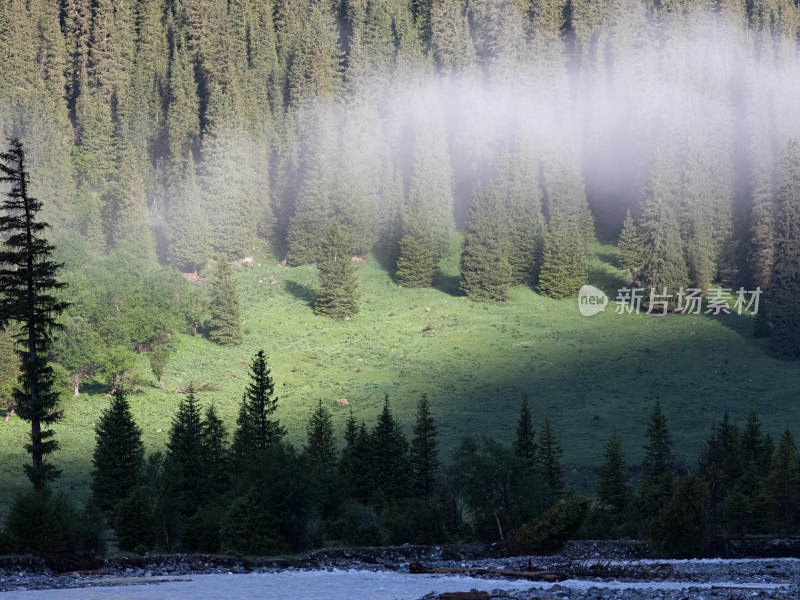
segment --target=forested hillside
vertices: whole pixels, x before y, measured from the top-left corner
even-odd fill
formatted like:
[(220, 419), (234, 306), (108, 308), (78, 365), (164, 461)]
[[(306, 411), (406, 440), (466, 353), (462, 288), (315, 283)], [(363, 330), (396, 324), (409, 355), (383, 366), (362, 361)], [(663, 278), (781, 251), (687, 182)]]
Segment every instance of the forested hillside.
[[(777, 499), (776, 489), (797, 491), (797, 451), (788, 428), (775, 450), (771, 435), (796, 415), (796, 361), (800, 355), (800, 6), (791, 0), (78, 0), (5, 0), (0, 3), (0, 134), (24, 145), (30, 190), (18, 154), (3, 154), (8, 198), (25, 198), (51, 226), (37, 246), (61, 329), (29, 344), (46, 352), (47, 404), (15, 403), (14, 382), (36, 380), (13, 354), (14, 338), (26, 339), (23, 295), (7, 298), (0, 341), (0, 401), (5, 415), (1, 478), (4, 504), (22, 476), (15, 464), (25, 445), (16, 417), (32, 422), (31, 440), (63, 430), (66, 484), (85, 496), (92, 476), (92, 502), (121, 516), (115, 524), (122, 548), (243, 548), (249, 513), (263, 519), (246, 550), (271, 553), (336, 539), (355, 543), (402, 542), (425, 530), (425, 518), (448, 526), (434, 541), (475, 538), (506, 540), (485, 488), (501, 458), (515, 484), (492, 483), (530, 504), (507, 504), (506, 527), (521, 547), (557, 543), (573, 516), (586, 517), (590, 501), (565, 494), (565, 482), (591, 491), (600, 477), (596, 535), (670, 536), (669, 512), (687, 498), (719, 533), (795, 532), (796, 496)], [(643, 290), (643, 311), (662, 303), (665, 319), (607, 314), (587, 320), (564, 302), (589, 281), (611, 295), (625, 285)], [(710, 291), (761, 290), (762, 304), (724, 314), (675, 315)], [(105, 463), (121, 439), (135, 456), (125, 488)], [(275, 511), (270, 499), (284, 479), (295, 485), (295, 513)], [(24, 493), (10, 510), (19, 548), (27, 549)], [(632, 500), (624, 449), (636, 449), (637, 514), (626, 513)], [(439, 425), (449, 474), (426, 444)], [(770, 522), (737, 521), (761, 501)], [(695, 477), (683, 478), (711, 424)], [(267, 350), (281, 395), (280, 423), (266, 418), (278, 407)], [(673, 453), (660, 396), (682, 452)], [(136, 523), (150, 518), (165, 522), (158, 534)], [(464, 529), (461, 506), (472, 506), (473, 530)], [(517, 407), (525, 393), (515, 443), (509, 448)], [(62, 416), (55, 388), (72, 391)], [(599, 472), (598, 448), (608, 439), (606, 466)], [(50, 502), (42, 474), (35, 501)], [(417, 424), (409, 453), (402, 428)], [(343, 455), (338, 457), (335, 430), (345, 431)], [(202, 415), (197, 395), (215, 393)], [(568, 439), (563, 469), (557, 434)], [(460, 438), (475, 430), (504, 438)], [(444, 479), (465, 487), (440, 493)], [(389, 408), (389, 394), (399, 396), (396, 418)]]
[[(82, 376), (102, 372), (112, 385), (140, 353), (152, 353), (156, 378), (176, 332), (202, 325), (207, 302), (164, 265), (192, 274), (216, 258), (241, 259), (258, 236), (291, 266), (317, 262), (322, 229), (337, 218), (355, 255), (382, 247), (398, 283), (407, 287), (430, 286), (456, 226), (466, 227), (461, 288), (474, 300), (506, 300), (511, 283), (529, 284), (552, 298), (573, 295), (583, 281), (594, 238), (614, 240), (629, 209), (643, 246), (627, 269), (644, 288), (708, 287), (713, 283), (771, 290), (781, 239), (797, 233), (777, 226), (792, 209), (775, 195), (798, 174), (790, 156), (782, 173), (778, 163), (791, 137), (800, 134), (798, 38), (800, 10), (793, 2), (696, 2), (500, 0), (276, 0), (274, 4), (252, 0), (139, 0), (135, 2), (15, 0), (0, 5), (0, 132), (23, 141), (28, 153), (34, 195), (44, 200), (43, 217), (53, 225), (57, 258), (66, 264), (72, 308), (66, 323), (73, 347), (58, 349), (56, 358), (79, 386)], [(797, 357), (797, 344), (774, 346)]]

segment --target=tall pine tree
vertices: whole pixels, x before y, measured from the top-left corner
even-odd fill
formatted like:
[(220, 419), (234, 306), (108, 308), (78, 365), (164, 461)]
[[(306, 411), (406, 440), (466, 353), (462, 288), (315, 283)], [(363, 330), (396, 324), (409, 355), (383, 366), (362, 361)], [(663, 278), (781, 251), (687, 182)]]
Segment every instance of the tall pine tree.
[(774, 303), (770, 344), (772, 352), (782, 357), (793, 360), (800, 357), (800, 147), (794, 139), (789, 143), (780, 164), (780, 180), (776, 200), (778, 211), (776, 222), (774, 264), (771, 295)]
[(479, 184), (474, 193), (465, 228), (463, 248), (460, 261), (461, 288), (471, 300), (500, 302), (507, 301), (511, 272), (508, 260), (506, 219), (499, 190), (494, 185), (482, 190)]
[(274, 381), (270, 374), (271, 368), (267, 365), (265, 353), (260, 350), (253, 359), (250, 369), (250, 380), (242, 400), (232, 447), (233, 457), (240, 468), (259, 459), (270, 449), (280, 443), (287, 432), (278, 420), (270, 418), (277, 408), (278, 399), (274, 394)]
[(411, 475), (411, 482), (416, 496), (420, 498), (429, 498), (434, 490), (437, 471), (439, 466), (438, 453), (437, 429), (430, 411), (430, 404), (426, 394), (423, 394), (417, 406), (416, 419), (410, 451)]
[(628, 210), (618, 242), (617, 250), (618, 264), (627, 274), (628, 281), (632, 281), (637, 275), (642, 262), (643, 248), (642, 243), (637, 231), (635, 223), (631, 216), (630, 210)]
[(562, 494), (564, 489), (564, 482), (560, 462), (563, 451), (552, 429), (549, 418), (545, 418), (537, 446), (536, 462), (537, 472), (546, 485), (550, 494), (556, 498)]
[(210, 304), (211, 329), (209, 336), (212, 341), (222, 345), (238, 345), (242, 342), (241, 321), (241, 312), (237, 281), (227, 258), (223, 256), (218, 261), (214, 280), (212, 284)]
[(94, 500), (99, 508), (106, 510), (113, 510), (121, 500), (127, 497), (139, 480), (144, 463), (144, 448), (141, 438), (142, 432), (134, 420), (127, 397), (128, 392), (119, 387), (115, 392), (107, 409), (101, 414), (95, 429), (96, 443), (92, 459), (92, 479), (91, 486)]
[(322, 400), (319, 400), (306, 425), (306, 432), (307, 440), (304, 451), (313, 468), (323, 472), (331, 471), (335, 468), (337, 461), (337, 455), (331, 415), (327, 408), (323, 406)]
[(337, 221), (332, 221), (322, 233), (320, 244), (320, 261), (318, 265), (319, 286), (316, 292), (314, 311), (318, 314), (334, 318), (348, 318), (358, 311), (358, 301), (356, 270), (352, 260), (349, 241), (347, 235), (340, 227)]
[(551, 215), (548, 235), (545, 243), (543, 259), (538, 282), (538, 291), (542, 294), (552, 298), (559, 299), (576, 295), (586, 279), (587, 271), (585, 255), (578, 226), (574, 221), (563, 216), (560, 210), (556, 210)]
[(31, 424), (30, 443), (27, 447), (32, 459), (32, 465), (25, 465), (26, 474), (31, 481), (37, 494), (41, 494), (46, 484), (58, 476), (59, 471), (44, 459), (58, 447), (51, 426), (60, 418), (61, 412), (57, 410), (58, 392), (52, 368), (47, 361), (52, 341), (52, 332), (58, 328), (56, 317), (67, 308), (67, 304), (58, 300), (54, 293), (66, 285), (55, 278), (61, 266), (51, 259), (54, 248), (42, 235), (48, 224), (37, 220), (36, 216), (43, 203), (30, 196), (25, 154), (21, 143), (14, 138), (7, 152), (0, 153), (0, 183), (8, 183), (10, 188), (2, 205), (3, 213), (0, 217), (0, 233), (5, 239), (0, 255), (0, 328), (12, 321), (21, 324), (17, 352), (21, 360), (19, 387), (15, 388), (13, 393), (17, 414)]

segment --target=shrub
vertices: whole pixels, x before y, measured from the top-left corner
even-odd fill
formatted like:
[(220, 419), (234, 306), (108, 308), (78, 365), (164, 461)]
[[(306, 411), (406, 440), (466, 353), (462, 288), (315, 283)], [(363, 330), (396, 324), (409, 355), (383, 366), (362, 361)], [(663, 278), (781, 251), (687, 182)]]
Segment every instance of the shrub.
[(671, 499), (659, 512), (654, 525), (652, 544), (659, 551), (676, 558), (689, 558), (701, 555), (707, 547), (709, 540), (707, 516), (707, 507), (709, 500), (709, 492), (707, 484), (698, 477), (690, 476), (677, 485)]
[(254, 489), (250, 489), (234, 501), (224, 518), (220, 532), (221, 545), (224, 552), (263, 556), (285, 553), (289, 551), (289, 546), (284, 538), (279, 534), (279, 524), (277, 519), (257, 494)]
[(382, 516), (383, 525), (388, 537), (388, 544), (398, 545), (406, 543), (419, 544), (435, 544), (445, 542), (447, 535), (444, 524), (445, 520), (442, 509), (434, 502), (418, 499), (405, 499), (385, 510)]
[(7, 517), (6, 532), (0, 535), (0, 554), (14, 552), (32, 553), (51, 561), (60, 562), (71, 559), (81, 554), (101, 554), (104, 549), (101, 543), (102, 523), (102, 515), (97, 511), (86, 509), (79, 514), (66, 496), (61, 491), (55, 492), (45, 489), (43, 493), (38, 495), (31, 490), (24, 491), (15, 497)]
[(148, 547), (152, 547), (154, 539), (153, 530), (153, 512), (148, 498), (142, 487), (135, 486), (128, 497), (119, 502), (115, 511), (116, 517), (114, 528), (117, 534), (119, 548), (123, 550), (132, 551), (141, 545)]
[(524, 524), (518, 531), (516, 537), (516, 543), (520, 550), (527, 552), (554, 552), (560, 550), (581, 526), (586, 518), (591, 504), (590, 499), (574, 496), (556, 504), (546, 511), (539, 520), (532, 524)]

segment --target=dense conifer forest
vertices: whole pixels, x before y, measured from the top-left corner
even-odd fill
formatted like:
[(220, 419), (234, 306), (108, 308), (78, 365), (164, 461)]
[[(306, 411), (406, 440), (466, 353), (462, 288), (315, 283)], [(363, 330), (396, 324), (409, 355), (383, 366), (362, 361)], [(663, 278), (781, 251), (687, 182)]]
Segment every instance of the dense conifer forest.
[[(549, 551), (571, 536), (640, 536), (670, 555), (700, 555), (713, 535), (795, 534), (800, 520), (800, 472), (791, 423), (777, 440), (762, 432), (758, 414), (719, 414), (697, 461), (676, 456), (661, 402), (649, 396), (642, 465), (627, 466), (619, 433), (610, 436), (589, 500), (564, 485), (559, 434), (547, 416), (534, 424), (525, 398), (513, 442), (488, 436), (459, 438), (448, 456), (439, 456), (435, 411), (426, 395), (418, 399), (410, 444), (386, 397), (373, 425), (350, 415), (338, 441), (327, 403), (308, 412), (303, 447), (288, 442), (278, 418), (275, 383), (262, 350), (251, 361), (235, 424), (197, 401), (198, 388), (181, 389), (164, 448), (147, 448), (129, 405), (129, 393), (142, 385), (142, 356), (160, 389), (181, 339), (203, 334), (222, 352), (242, 345), (248, 333), (238, 267), (252, 266), (256, 245), (283, 267), (315, 266), (316, 289), (291, 291), (309, 302), (301, 308), (336, 322), (353, 320), (378, 291), (360, 288), (357, 263), (370, 255), (402, 289), (442, 285), (441, 265), (455, 256), (459, 275), (450, 292), (489, 306), (505, 306), (519, 285), (554, 300), (577, 296), (601, 243), (613, 245), (626, 285), (644, 290), (643, 308), (685, 313), (684, 292), (759, 290), (763, 296), (750, 327), (772, 357), (796, 362), (800, 356), (800, 6), (791, 0), (237, 0), (8, 0), (0, 3), (0, 135), (14, 141), (2, 158), (6, 216), (0, 222), (5, 247), (0, 282), (0, 402), (6, 417), (30, 422), (31, 491), (15, 495), (0, 535), (0, 550), (54, 555), (97, 551), (107, 525), (122, 549), (281, 553), (327, 543), (434, 543), (470, 539), (496, 540), (509, 549)], [(85, 385), (102, 386), (111, 401), (96, 424), (89, 502), (79, 508), (49, 485), (57, 476), (58, 388), (79, 396)], [(24, 198), (40, 215), (36, 241), (14, 235), (28, 226), (15, 214)], [(26, 264), (37, 284), (40, 313), (24, 313), (34, 290), (18, 286)]]

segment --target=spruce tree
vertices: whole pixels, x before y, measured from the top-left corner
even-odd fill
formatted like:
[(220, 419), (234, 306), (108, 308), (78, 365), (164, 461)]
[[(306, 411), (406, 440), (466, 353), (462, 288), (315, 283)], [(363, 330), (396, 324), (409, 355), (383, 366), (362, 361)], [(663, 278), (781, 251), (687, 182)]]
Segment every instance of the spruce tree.
[(344, 482), (348, 495), (361, 502), (367, 502), (373, 485), (372, 478), (373, 469), (372, 458), (372, 448), (369, 434), (363, 421), (359, 427), (351, 410), (346, 423), (344, 438), (345, 446), (340, 457), (338, 470)]
[(196, 273), (203, 268), (211, 255), (210, 230), (204, 207), (200, 201), (202, 196), (195, 172), (194, 163), (190, 155), (185, 161), (185, 170), (175, 195), (171, 200), (169, 212), (172, 235), (168, 247), (168, 257), (170, 264), (183, 271)]
[(751, 470), (761, 478), (769, 470), (772, 454), (772, 449), (768, 440), (768, 436), (762, 434), (760, 418), (755, 408), (751, 407), (742, 430), (740, 438), (740, 458), (743, 468)]
[(661, 401), (657, 399), (649, 418), (646, 434), (647, 442), (644, 449), (645, 453), (642, 469), (642, 481), (644, 485), (656, 482), (660, 476), (674, 474), (675, 458), (672, 451), (672, 441), (666, 418), (663, 412)]
[(25, 470), (37, 494), (41, 494), (47, 482), (58, 476), (59, 471), (45, 459), (58, 447), (51, 426), (60, 418), (61, 412), (57, 410), (58, 394), (53, 371), (47, 360), (52, 343), (52, 332), (58, 328), (56, 317), (67, 308), (67, 304), (56, 299), (56, 291), (66, 286), (56, 278), (61, 266), (51, 260), (54, 248), (42, 235), (49, 224), (37, 220), (36, 216), (43, 204), (29, 195), (29, 175), (27, 171), (25, 153), (20, 142), (14, 138), (8, 151), (0, 154), (0, 182), (9, 184), (10, 188), (2, 205), (3, 213), (0, 217), (0, 233), (5, 240), (0, 255), (0, 327), (6, 327), (11, 320), (21, 325), (17, 352), (21, 360), (21, 377), (13, 395), (18, 416), (31, 424), (30, 443), (27, 447), (32, 459), (32, 465), (25, 465)]
[(306, 424), (307, 443), (304, 447), (304, 452), (314, 469), (324, 472), (333, 470), (337, 461), (336, 447), (333, 430), (333, 426), (331, 414), (323, 405), (321, 399)]
[(548, 234), (545, 244), (542, 265), (537, 286), (539, 293), (557, 299), (565, 298), (576, 295), (586, 279), (587, 272), (586, 261), (579, 231), (577, 224), (572, 220), (565, 218), (560, 211), (556, 210), (551, 215)]
[(207, 490), (207, 480), (203, 460), (202, 421), (201, 409), (198, 405), (193, 386), (191, 383), (186, 394), (180, 402), (170, 430), (167, 445), (167, 458), (175, 468), (180, 483), (178, 487), (184, 509), (184, 514), (193, 515), (206, 498)]
[(438, 65), (445, 72), (463, 69), (475, 60), (475, 51), (470, 34), (469, 27), (465, 12), (464, 2), (460, 0), (441, 0), (437, 2), (432, 2), (430, 12), (431, 49)]
[(533, 470), (536, 463), (536, 454), (537, 448), (534, 436), (535, 434), (528, 402), (527, 393), (523, 397), (520, 409), (516, 432), (516, 437), (512, 444), (513, 449), (516, 456), (525, 462), (528, 467)]
[(494, 185), (482, 190), (479, 184), (474, 193), (465, 228), (463, 248), (460, 261), (461, 288), (471, 300), (502, 302), (507, 300), (511, 271), (508, 261), (507, 250), (507, 234), (506, 221), (499, 191)]
[(101, 414), (95, 429), (96, 443), (92, 459), (93, 466), (91, 487), (94, 499), (98, 507), (104, 510), (112, 510), (125, 498), (138, 483), (144, 463), (144, 446), (141, 439), (142, 432), (134, 420), (127, 397), (127, 392), (120, 387), (116, 390), (108, 408)]
[(390, 408), (389, 397), (386, 393), (382, 411), (370, 436), (371, 454), (374, 465), (373, 474), (373, 494), (376, 500), (383, 502), (391, 501), (408, 496), (409, 465), (408, 460), (408, 444), (404, 435)]
[(658, 294), (662, 294), (665, 288), (667, 294), (676, 295), (682, 287), (686, 288), (689, 282), (678, 218), (678, 183), (674, 165), (669, 159), (665, 151), (658, 151), (651, 169), (651, 177), (643, 203), (639, 227), (643, 249), (640, 272), (637, 281), (648, 293), (651, 288)]
[(348, 237), (336, 221), (331, 221), (322, 233), (320, 244), (320, 261), (318, 265), (319, 286), (316, 292), (314, 307), (315, 313), (333, 318), (348, 318), (358, 311), (358, 303), (356, 268), (353, 264)]
[(560, 460), (563, 452), (559, 443), (552, 429), (549, 419), (546, 416), (537, 447), (536, 462), (537, 472), (546, 485), (551, 495), (557, 498), (563, 493), (564, 487), (563, 475), (561, 469)]
[(791, 140), (780, 163), (780, 182), (776, 196), (777, 212), (775, 238), (774, 263), (771, 294), (774, 306), (771, 312), (773, 325), (770, 336), (770, 345), (772, 352), (781, 357), (793, 360), (800, 358), (800, 147), (796, 140)]
[(410, 451), (411, 475), (411, 482), (416, 496), (420, 498), (429, 498), (434, 490), (436, 475), (439, 466), (438, 451), (437, 429), (430, 411), (430, 404), (426, 394), (423, 394), (417, 406), (416, 419)]
[(742, 473), (742, 466), (740, 452), (740, 433), (737, 424), (731, 420), (727, 410), (718, 424), (714, 424), (706, 442), (701, 449), (698, 472), (699, 476), (709, 485), (711, 520), (716, 523), (719, 516), (717, 512), (718, 505), (726, 499)]
[(410, 288), (427, 287), (432, 287), (437, 270), (433, 235), (429, 232), (421, 232), (420, 235), (406, 234), (399, 241), (399, 255), (396, 262), (395, 278), (401, 286)]
[(597, 492), (598, 500), (610, 510), (615, 525), (619, 525), (623, 522), (627, 508), (631, 500), (632, 493), (629, 484), (629, 475), (622, 449), (622, 438), (615, 430), (608, 441), (605, 451), (604, 462), (600, 471), (600, 480), (597, 486)]
[(207, 407), (201, 423), (201, 458), (205, 474), (210, 486), (209, 492), (219, 494), (225, 491), (227, 483), (226, 467), (229, 457), (229, 449), (227, 439), (227, 430), (222, 419), (218, 416), (213, 403)]
[(531, 160), (524, 161), (525, 154), (519, 153), (510, 156), (507, 172), (501, 170), (499, 184), (505, 189), (508, 236), (508, 260), (511, 271), (511, 283), (531, 285), (537, 281), (547, 232), (547, 226), (542, 211), (542, 195)]
[(637, 231), (636, 226), (631, 216), (630, 210), (628, 210), (618, 242), (617, 250), (618, 262), (621, 268), (627, 272), (629, 282), (636, 276), (641, 265), (643, 250), (642, 243)]
[(666, 419), (663, 413), (661, 403), (658, 399), (649, 418), (646, 434), (645, 456), (642, 465), (642, 470), (639, 505), (639, 510), (642, 526), (646, 535), (651, 535), (656, 524), (655, 520), (660, 510), (671, 498), (673, 485), (675, 478), (675, 458), (672, 451), (672, 442)]
[(791, 536), (796, 532), (797, 525), (800, 520), (800, 467), (798, 463), (798, 450), (791, 433), (787, 428), (782, 435), (772, 460), (771, 468), (767, 477), (766, 486), (773, 503), (775, 525), (782, 535)]
[(209, 308), (210, 314), (211, 330), (208, 336), (211, 340), (221, 345), (238, 345), (242, 342), (241, 319), (241, 312), (237, 281), (227, 258), (223, 256), (218, 261), (214, 280), (212, 283), (210, 304)]
[(250, 369), (250, 381), (243, 396), (232, 446), (233, 457), (239, 466), (256, 461), (270, 449), (280, 443), (286, 432), (279, 422), (270, 418), (277, 408), (278, 398), (274, 396), (274, 381), (269, 373), (271, 369), (266, 362), (266, 357), (263, 351), (259, 351), (253, 359)]

